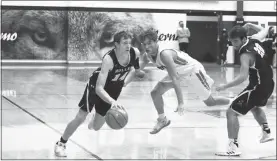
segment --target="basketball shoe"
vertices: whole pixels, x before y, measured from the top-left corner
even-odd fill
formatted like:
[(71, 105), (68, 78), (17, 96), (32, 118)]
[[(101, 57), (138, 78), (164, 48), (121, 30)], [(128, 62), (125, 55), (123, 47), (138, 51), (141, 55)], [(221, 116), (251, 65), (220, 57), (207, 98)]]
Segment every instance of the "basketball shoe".
[(228, 146), (228, 148), (227, 152), (219, 152), (215, 153), (215, 155), (220, 156), (240, 156), (241, 154), (241, 152), (239, 152), (238, 143), (234, 143), (234, 141), (230, 140)]
[(55, 150), (54, 151), (56, 156), (59, 157), (67, 157), (66, 150), (65, 152), (66, 148), (66, 144), (62, 143), (63, 142), (58, 141), (55, 146)]
[(150, 133), (151, 134), (156, 134), (157, 133), (162, 129), (167, 126), (172, 122), (165, 117), (163, 118), (159, 118), (157, 119), (157, 123), (154, 127)]
[(267, 133), (267, 132), (263, 130), (262, 135), (260, 141), (260, 143), (264, 143), (267, 142), (272, 141), (275, 139), (269, 135), (271, 134), (269, 133)]

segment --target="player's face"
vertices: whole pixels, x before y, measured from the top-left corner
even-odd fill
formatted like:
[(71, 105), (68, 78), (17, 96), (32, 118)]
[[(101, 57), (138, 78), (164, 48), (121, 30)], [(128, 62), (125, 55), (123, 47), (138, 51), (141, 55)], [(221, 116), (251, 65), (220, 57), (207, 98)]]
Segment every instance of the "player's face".
[(231, 41), (233, 47), (234, 47), (235, 50), (239, 50), (241, 47), (245, 42), (245, 37), (244, 39), (238, 38), (234, 38), (229, 40)]
[(156, 41), (151, 40), (148, 38), (146, 38), (143, 43), (144, 46), (147, 53), (151, 55), (156, 55), (157, 53), (157, 48), (158, 46)]
[(129, 38), (121, 38), (119, 45), (117, 42), (116, 45), (117, 49), (121, 52), (125, 53), (129, 53), (131, 46), (131, 39)]

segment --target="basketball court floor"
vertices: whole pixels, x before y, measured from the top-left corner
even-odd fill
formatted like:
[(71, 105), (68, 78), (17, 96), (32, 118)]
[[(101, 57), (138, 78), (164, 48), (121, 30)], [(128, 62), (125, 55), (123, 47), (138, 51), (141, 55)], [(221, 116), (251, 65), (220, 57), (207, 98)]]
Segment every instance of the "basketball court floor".
[[(129, 117), (129, 122), (123, 130), (112, 130), (106, 125), (98, 132), (88, 130), (87, 125), (89, 117), (85, 122), (68, 141), (67, 148), (68, 159), (136, 159), (259, 159), (276, 159), (276, 140), (262, 144), (258, 143), (261, 130), (251, 113), (239, 118), (241, 127), (239, 137), (242, 153), (241, 157), (223, 157), (215, 156), (214, 152), (226, 150), (228, 141), (227, 134), (225, 112), (228, 106), (212, 107), (206, 107), (196, 96), (192, 91), (187, 91), (187, 86), (183, 87), (187, 110), (183, 117), (174, 112), (177, 105), (174, 89), (165, 94), (165, 113), (171, 121), (171, 125), (155, 135), (148, 134), (158, 118), (151, 100), (150, 92), (159, 79), (163, 77), (164, 73), (153, 68), (146, 68), (147, 74), (145, 78), (133, 82), (123, 90), (119, 100), (127, 110)], [(2, 66), (2, 113), (1, 118), (2, 124), (2, 159), (61, 159), (54, 156), (54, 144), (58, 141), (68, 122), (74, 118), (78, 109), (77, 105), (83, 94), (86, 83), (90, 75), (95, 68), (81, 67), (45, 67), (11, 68)], [(205, 64), (206, 71), (215, 81), (216, 85), (230, 81), (238, 74), (239, 69), (234, 67), (222, 68), (216, 65)], [(276, 137), (276, 100), (274, 96), (264, 109), (266, 113), (273, 137)], [(212, 92), (216, 95), (220, 95), (232, 98), (246, 86), (247, 82), (219, 93)], [(273, 93), (276, 97), (276, 88)]]

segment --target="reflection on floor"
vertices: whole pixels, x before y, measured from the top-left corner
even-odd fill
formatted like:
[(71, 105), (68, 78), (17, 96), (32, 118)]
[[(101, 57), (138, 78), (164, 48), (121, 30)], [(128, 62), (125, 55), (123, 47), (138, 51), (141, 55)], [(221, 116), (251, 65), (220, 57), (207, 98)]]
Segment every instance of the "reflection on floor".
[[(88, 118), (72, 137), (67, 146), (68, 159), (166, 159), (238, 159), (227, 157), (220, 157), (213, 155), (217, 151), (225, 151), (228, 140), (227, 136), (225, 110), (229, 107), (207, 107), (196, 96), (192, 91), (188, 91), (186, 86), (182, 86), (188, 111), (182, 117), (173, 112), (177, 105), (175, 93), (173, 89), (165, 94), (165, 113), (172, 121), (171, 125), (156, 135), (150, 135), (149, 132), (155, 123), (157, 116), (149, 94), (159, 79), (165, 74), (155, 69), (147, 69), (147, 76), (142, 80), (137, 80), (133, 82), (123, 90), (120, 100), (128, 112), (129, 121), (125, 129), (115, 131), (104, 125), (103, 129), (97, 132), (87, 130), (87, 124)], [(74, 118), (78, 109), (77, 105), (83, 93), (86, 81), (94, 69), (90, 68), (41, 69), (34, 68), (30, 69), (2, 69), (2, 76), (2, 114), (2, 159), (56, 159), (53, 154), (54, 145), (63, 132), (68, 122)], [(243, 154), (238, 158), (243, 159), (276, 159), (276, 140), (263, 144), (258, 143), (261, 129), (250, 113), (245, 116), (239, 118), (241, 127), (239, 137)], [(217, 66), (206, 67), (207, 72), (215, 81), (216, 85), (231, 80), (239, 72), (238, 68), (221, 68)], [(272, 132), (272, 136), (276, 136), (276, 90), (274, 90), (274, 95), (269, 101), (265, 109)], [(247, 81), (237, 87), (232, 88), (228, 91), (213, 94), (234, 98), (246, 85)]]

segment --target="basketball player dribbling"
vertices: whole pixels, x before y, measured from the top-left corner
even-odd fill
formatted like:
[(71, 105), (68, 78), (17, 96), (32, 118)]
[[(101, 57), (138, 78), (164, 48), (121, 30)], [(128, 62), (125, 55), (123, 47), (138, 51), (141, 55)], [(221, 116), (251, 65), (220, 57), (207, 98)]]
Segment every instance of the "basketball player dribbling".
[[(239, 150), (238, 136), (239, 128), (239, 123), (238, 116), (245, 115), (250, 111), (251, 111), (255, 119), (261, 127), (262, 131), (262, 136), (259, 143), (263, 143), (274, 140), (270, 135), (270, 129), (268, 125), (267, 119), (265, 114), (261, 107), (266, 105), (267, 102), (273, 91), (274, 86), (272, 66), (267, 62), (266, 54), (261, 42), (257, 39), (252, 38), (260, 35), (255, 35), (251, 38), (247, 38), (247, 31), (244, 27), (238, 26), (234, 26), (229, 33), (229, 38), (235, 50), (237, 50), (240, 57), (241, 66), (240, 69), (240, 74), (232, 81), (224, 85), (221, 85), (216, 88), (217, 91), (221, 91), (226, 89), (240, 84), (246, 80), (249, 76), (249, 83), (247, 87), (234, 99), (226, 113), (227, 119), (227, 126), (229, 142), (227, 152), (222, 152), (216, 153), (216, 155), (225, 156), (238, 156), (242, 153)], [(264, 31), (259, 34), (263, 36)]]
[(96, 112), (95, 112), (94, 116), (89, 123), (88, 126), (89, 129), (99, 130), (105, 122), (105, 116), (107, 112), (110, 108), (123, 108), (117, 100), (120, 94), (125, 82), (132, 78), (139, 67), (139, 57), (140, 53), (137, 48), (131, 47), (131, 43), (132, 37), (128, 32), (122, 31), (114, 35), (114, 40), (115, 48), (109, 51), (103, 58), (101, 67), (100, 67), (94, 71), (87, 84), (82, 98), (79, 104), (80, 109), (76, 116), (67, 126), (63, 134), (58, 142), (56, 143), (54, 152), (56, 156), (61, 157), (66, 157), (67, 155), (65, 150), (67, 141), (77, 129), (85, 120), (87, 116), (91, 111), (94, 106)]
[(142, 36), (142, 41), (146, 51), (146, 53), (144, 54), (140, 63), (140, 69), (143, 69), (150, 61), (154, 63), (159, 69), (163, 70), (167, 70), (168, 75), (158, 82), (158, 83), (151, 92), (151, 96), (158, 114), (157, 124), (154, 127), (150, 134), (156, 134), (162, 129), (170, 124), (170, 120), (167, 119), (164, 113), (164, 103), (162, 95), (170, 89), (174, 88), (176, 93), (178, 102), (178, 106), (175, 112), (177, 112), (182, 115), (185, 107), (180, 82), (184, 80), (188, 80), (190, 86), (203, 101), (207, 106), (224, 105), (228, 104), (231, 101), (227, 98), (221, 97), (216, 98), (211, 95), (211, 86), (213, 85), (214, 81), (207, 75), (203, 65), (196, 60), (190, 57), (187, 53), (174, 49), (162, 48), (162, 46), (158, 44), (158, 39), (157, 32), (151, 29), (146, 31)]

